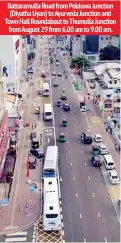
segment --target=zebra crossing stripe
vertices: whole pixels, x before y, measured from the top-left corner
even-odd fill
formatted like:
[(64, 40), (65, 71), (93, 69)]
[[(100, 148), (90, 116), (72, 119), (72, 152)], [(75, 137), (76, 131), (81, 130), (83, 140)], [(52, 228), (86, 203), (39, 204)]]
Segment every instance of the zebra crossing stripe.
[(11, 237), (13, 238), (6, 238), (5, 242), (26, 242), (26, 239), (28, 238), (24, 237), (23, 238), (21, 237), (15, 238)]
[(22, 231), (24, 232), (20, 231), (22, 232), (17, 232), (12, 234), (8, 234), (6, 237), (5, 242), (26, 242), (27, 238), (27, 231)]

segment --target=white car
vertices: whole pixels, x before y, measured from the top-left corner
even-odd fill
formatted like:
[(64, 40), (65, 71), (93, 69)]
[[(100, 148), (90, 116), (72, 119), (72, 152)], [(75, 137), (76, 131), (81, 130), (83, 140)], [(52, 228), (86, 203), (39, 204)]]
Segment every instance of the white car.
[(108, 153), (108, 151), (105, 145), (104, 144), (100, 144), (99, 146), (100, 154), (103, 155), (109, 154)]
[(56, 76), (56, 72), (54, 70), (52, 74), (54, 76)]
[(56, 66), (59, 66), (59, 62), (56, 62)]
[(102, 138), (100, 134), (95, 134), (94, 137), (94, 139), (96, 143), (101, 142), (102, 142)]
[(59, 73), (57, 74), (58, 76), (62, 76), (61, 72), (57, 72)]
[(53, 84), (54, 87), (58, 87), (58, 83), (55, 81)]
[(109, 179), (111, 184), (118, 184), (119, 182), (119, 178), (118, 174), (116, 170), (110, 170), (108, 173)]

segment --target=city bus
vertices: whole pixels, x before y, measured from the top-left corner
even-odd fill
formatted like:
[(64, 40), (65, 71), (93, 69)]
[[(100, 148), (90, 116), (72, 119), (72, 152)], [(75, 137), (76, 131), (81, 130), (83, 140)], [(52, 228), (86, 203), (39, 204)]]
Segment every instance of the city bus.
[(44, 178), (49, 177), (56, 177), (57, 179), (58, 173), (58, 162), (59, 158), (58, 147), (56, 146), (48, 146), (46, 151), (45, 162), (44, 161), (43, 176)]

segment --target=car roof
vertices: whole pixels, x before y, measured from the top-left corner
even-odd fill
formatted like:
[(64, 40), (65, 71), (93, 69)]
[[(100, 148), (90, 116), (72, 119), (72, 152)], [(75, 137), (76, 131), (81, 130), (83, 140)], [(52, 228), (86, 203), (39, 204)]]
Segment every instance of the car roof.
[(105, 144), (101, 144), (98, 146), (102, 147), (106, 147)]
[(95, 134), (96, 137), (101, 137), (101, 135), (99, 134)]
[(65, 136), (65, 134), (63, 133), (58, 134), (61, 136)]
[(70, 105), (67, 103), (63, 105), (68, 106)]
[(117, 171), (115, 170), (110, 170), (109, 172), (113, 175), (118, 175)]

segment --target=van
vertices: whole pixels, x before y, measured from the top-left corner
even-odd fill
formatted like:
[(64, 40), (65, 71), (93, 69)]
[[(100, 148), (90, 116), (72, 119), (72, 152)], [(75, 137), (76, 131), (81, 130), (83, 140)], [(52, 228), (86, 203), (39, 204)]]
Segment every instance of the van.
[(43, 83), (43, 96), (49, 96), (50, 94), (50, 90), (49, 83)]
[(110, 170), (108, 169), (114, 169), (115, 167), (115, 166), (112, 156), (108, 154), (109, 155), (104, 155), (104, 162), (106, 169)]

